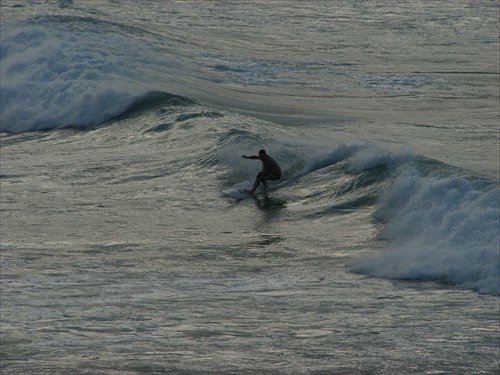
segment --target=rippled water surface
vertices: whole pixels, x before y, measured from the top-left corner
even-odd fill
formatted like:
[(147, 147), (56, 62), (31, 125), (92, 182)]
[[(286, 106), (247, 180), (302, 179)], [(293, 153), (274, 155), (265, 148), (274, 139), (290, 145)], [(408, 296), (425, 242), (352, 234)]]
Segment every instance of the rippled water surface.
[[(1, 4), (1, 193), (1, 372), (11, 374), (499, 374), (499, 282), (498, 3), (486, 1), (365, 2), (355, 1), (209, 1), (84, 1), (27, 2), (7, 0)], [(284, 176), (266, 192), (240, 200), (223, 195), (223, 190), (236, 186), (250, 186), (261, 167), (258, 161), (241, 159), (241, 155), (253, 155), (263, 148), (280, 163)]]

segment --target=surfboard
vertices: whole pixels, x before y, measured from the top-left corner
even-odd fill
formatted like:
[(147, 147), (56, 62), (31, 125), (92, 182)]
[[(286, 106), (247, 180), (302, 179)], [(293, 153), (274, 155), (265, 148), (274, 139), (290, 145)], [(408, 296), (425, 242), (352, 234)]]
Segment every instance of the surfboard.
[(233, 198), (238, 199), (243, 199), (253, 197), (269, 192), (277, 188), (282, 184), (271, 185), (268, 189), (264, 189), (261, 185), (253, 195), (247, 194), (244, 190), (252, 190), (252, 181), (246, 181), (238, 183), (231, 187), (222, 191), (226, 195)]
[(223, 190), (223, 194), (236, 199), (243, 199), (252, 197), (253, 196), (244, 192), (244, 188), (233, 188), (235, 187)]
[(285, 207), (287, 202), (281, 199), (272, 198), (268, 196), (266, 191), (259, 189), (254, 195), (250, 195), (244, 192), (244, 188), (237, 188), (233, 187), (228, 189), (223, 190), (223, 194), (238, 200), (242, 200), (247, 198), (251, 198), (254, 200), (258, 207), (266, 209), (274, 208), (278, 208)]

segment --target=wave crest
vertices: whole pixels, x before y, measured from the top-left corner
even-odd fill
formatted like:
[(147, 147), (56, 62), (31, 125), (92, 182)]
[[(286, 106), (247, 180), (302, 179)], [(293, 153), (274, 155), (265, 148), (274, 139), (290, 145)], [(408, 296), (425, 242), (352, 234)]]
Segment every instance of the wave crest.
[(422, 176), (414, 168), (409, 168), (397, 178), (392, 187), (382, 198), (377, 216), (386, 223), (379, 236), (389, 241), (388, 247), (382, 254), (357, 260), (351, 264), (352, 270), (377, 276), (402, 279), (423, 280), (439, 280), (455, 284), (489, 294), (500, 294), (500, 258), (498, 250), (500, 239), (498, 224), (500, 220), (500, 210), (498, 206), (498, 188), (494, 186), (489, 189), (476, 190), (471, 183), (461, 177)]
[(151, 64), (158, 55), (152, 46), (139, 37), (133, 38), (121, 33), (117, 25), (109, 24), (86, 18), (70, 17), (41, 17), (21, 21), (17, 21), (1, 26), (1, 44), (0, 131), (19, 133), (28, 131), (69, 127), (84, 127), (97, 125), (122, 114), (132, 106), (141, 101), (153, 91), (151, 83), (147, 83), (141, 72)]

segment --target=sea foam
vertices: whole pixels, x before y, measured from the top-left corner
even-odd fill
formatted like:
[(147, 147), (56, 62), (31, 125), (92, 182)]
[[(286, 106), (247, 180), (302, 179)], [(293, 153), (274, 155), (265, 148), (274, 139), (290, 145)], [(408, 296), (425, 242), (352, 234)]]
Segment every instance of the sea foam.
[(406, 169), (395, 181), (390, 190), (382, 197), (380, 208), (376, 215), (386, 223), (379, 237), (388, 241), (388, 248), (380, 254), (356, 260), (350, 266), (353, 271), (381, 277), (422, 280), (439, 280), (490, 294), (500, 294), (500, 229), (499, 190), (497, 186), (476, 188), (466, 179), (455, 176), (446, 177), (434, 175), (422, 176), (414, 167)]
[(122, 35), (116, 30), (109, 30), (110, 26), (91, 19), (72, 17), (41, 17), (4, 24), (1, 30), (1, 78), (0, 97), (1, 103), (0, 130), (17, 133), (33, 130), (79, 126), (92, 126), (103, 122), (124, 112), (148, 90), (137, 79), (141, 76), (136, 67), (147, 66), (153, 54), (151, 47), (142, 41)]

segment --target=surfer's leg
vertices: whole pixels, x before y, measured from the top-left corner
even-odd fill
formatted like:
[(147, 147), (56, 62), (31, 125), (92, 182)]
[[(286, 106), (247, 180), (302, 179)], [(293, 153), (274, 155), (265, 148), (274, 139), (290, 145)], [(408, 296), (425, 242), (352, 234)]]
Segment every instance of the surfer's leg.
[(261, 181), (264, 186), (264, 189), (268, 189), (268, 184), (267, 182), (268, 180), (272, 181), (279, 180), (281, 176), (277, 176), (273, 174), (262, 175), (261, 173), (260, 177)]
[(256, 179), (252, 188), (252, 190), (245, 190), (246, 193), (253, 195), (257, 189), (261, 181), (261, 177), (262, 175), (263, 174), (259, 173), (256, 178)]

